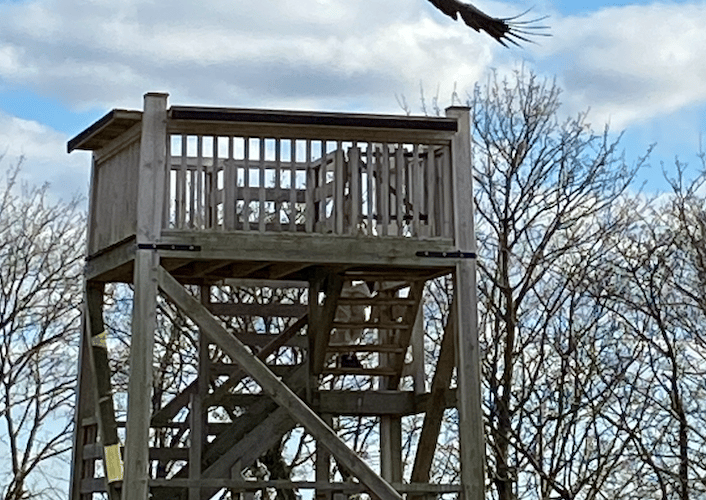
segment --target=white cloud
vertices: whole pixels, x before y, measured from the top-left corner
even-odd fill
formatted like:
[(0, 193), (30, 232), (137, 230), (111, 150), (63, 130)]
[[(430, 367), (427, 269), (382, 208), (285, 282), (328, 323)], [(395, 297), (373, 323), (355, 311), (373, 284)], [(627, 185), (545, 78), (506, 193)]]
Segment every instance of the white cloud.
[(58, 198), (67, 200), (78, 194), (86, 196), (88, 174), (90, 167), (90, 155), (84, 152), (66, 153), (66, 143), (68, 139), (65, 135), (35, 121), (25, 120), (0, 112), (0, 154), (3, 158), (0, 164), (0, 172), (4, 173), (9, 167), (16, 164), (22, 158), (23, 164), (20, 177), (23, 181), (39, 186), (49, 182), (52, 194)]
[(703, 56), (706, 45), (706, 1), (687, 3), (661, 3), (604, 8), (587, 16), (551, 19), (553, 37), (542, 44), (538, 52), (541, 58), (539, 66), (558, 75), (567, 105), (574, 110), (583, 110), (590, 107), (594, 123), (610, 122), (611, 126), (618, 129), (650, 120), (656, 116), (675, 112), (706, 103), (706, 60)]
[[(256, 3), (249, 0), (174, 1), (166, 10), (161, 3), (147, 0), (104, 1), (36, 0), (26, 3), (0, 3), (0, 80), (8, 86), (23, 86), (81, 109), (98, 107), (137, 106), (142, 93), (151, 90), (168, 90), (179, 103), (193, 102), (278, 107), (293, 107), (308, 103), (318, 108), (343, 109), (360, 106), (371, 111), (397, 111), (394, 95), (401, 92), (416, 100), (420, 79), (428, 87), (449, 86), (469, 87), (504, 49), (485, 35), (477, 34), (437, 12), (423, 0), (350, 1), (330, 0), (271, 0)], [(517, 11), (504, 5), (500, 11)]]

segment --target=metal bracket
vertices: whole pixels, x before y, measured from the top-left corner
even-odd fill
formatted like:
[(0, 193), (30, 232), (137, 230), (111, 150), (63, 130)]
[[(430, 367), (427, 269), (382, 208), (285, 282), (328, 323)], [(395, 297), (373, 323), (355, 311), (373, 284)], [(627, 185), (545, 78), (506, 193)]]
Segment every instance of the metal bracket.
[(167, 244), (145, 243), (141, 243), (136, 245), (138, 249), (158, 250), (177, 251), (201, 251), (201, 245), (177, 244)]
[(419, 251), (414, 254), (418, 257), (440, 258), (469, 259), (477, 259), (477, 254), (473, 252), (467, 252), (457, 251), (451, 252), (429, 251)]

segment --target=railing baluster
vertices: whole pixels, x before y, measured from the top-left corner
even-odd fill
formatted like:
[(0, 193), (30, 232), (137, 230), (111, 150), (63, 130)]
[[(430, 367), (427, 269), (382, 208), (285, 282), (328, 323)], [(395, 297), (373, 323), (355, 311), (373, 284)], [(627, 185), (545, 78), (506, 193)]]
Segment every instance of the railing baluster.
[(357, 234), (357, 228), (359, 219), (361, 202), (362, 198), (360, 172), (360, 151), (355, 140), (349, 150), (349, 169), (350, 173), (349, 204), (350, 208), (348, 232), (353, 235)]
[(224, 164), (223, 186), (224, 194), (224, 230), (235, 230), (236, 203), (237, 187), (237, 173), (234, 156), (234, 136), (228, 136), (228, 157)]
[(265, 138), (258, 138), (258, 143), (259, 149), (258, 153), (259, 161), (259, 178), (258, 201), (258, 228), (259, 232), (264, 233), (266, 228), (266, 186), (265, 188), (266, 180), (265, 151)]
[(413, 177), (413, 210), (414, 214), (413, 223), (413, 236), (417, 237), (421, 237), (421, 214), (423, 207), (423, 176), (422, 165), (420, 159), (419, 144), (415, 143), (413, 146), (413, 155), (411, 173)]
[(274, 197), (274, 227), (276, 232), (282, 232), (281, 221), (282, 202), (281, 197), (281, 143), (279, 138), (275, 138), (275, 174)]
[(406, 212), (404, 202), (405, 195), (404, 190), (405, 165), (404, 150), (404, 144), (398, 143), (395, 152), (395, 206), (397, 229), (397, 236), (404, 236), (404, 217)]
[(333, 181), (334, 193), (334, 206), (335, 234), (343, 234), (344, 220), (344, 188), (345, 182), (344, 167), (343, 146), (341, 141), (338, 141), (334, 159), (334, 177)]
[(375, 192), (374, 175), (373, 143), (369, 142), (368, 141), (366, 151), (366, 169), (367, 191), (367, 232), (368, 236), (373, 236), (375, 212), (374, 203)]
[(389, 151), (387, 142), (380, 145), (380, 159), (379, 163), (381, 172), (381, 215), (380, 213), (382, 228), (382, 235), (387, 236), (390, 223), (390, 172)]
[(306, 206), (305, 229), (308, 234), (314, 231), (315, 215), (315, 202), (314, 197), (316, 190), (316, 173), (313, 168), (311, 159), (312, 151), (311, 139), (306, 139), (306, 154), (305, 162), (306, 166), (307, 178), (305, 189)]
[[(297, 176), (297, 171), (296, 152), (295, 150), (296, 144), (295, 140), (291, 139), (289, 141), (290, 145), (289, 149), (290, 173), (289, 204), (289, 230), (295, 233), (296, 229), (297, 201), (297, 188), (296, 184)], [(309, 216), (308, 207), (307, 209), (307, 217)], [(308, 175), (308, 169), (305, 174)], [(306, 182), (308, 183), (308, 178)]]
[(186, 192), (187, 170), (187, 137), (184, 133), (181, 137), (181, 155), (180, 168), (177, 177), (177, 211), (176, 224), (178, 229), (184, 229), (186, 224)]
[(442, 159), (443, 189), (443, 212), (441, 216), (443, 223), (443, 230), (442, 237), (453, 238), (453, 226), (454, 222), (453, 217), (453, 198), (451, 178), (451, 169), (450, 146), (444, 146)]
[(436, 228), (434, 221), (434, 212), (436, 181), (436, 163), (434, 146), (430, 144), (426, 146), (427, 152), (426, 162), (424, 164), (424, 168), (426, 176), (426, 181), (424, 182), (425, 194), (424, 212), (427, 218), (425, 224), (425, 236), (435, 236)]
[(213, 135), (213, 148), (212, 161), (210, 169), (209, 192), (209, 196), (211, 208), (211, 216), (210, 226), (215, 229), (222, 229), (222, 221), (220, 216), (219, 218), (219, 206), (223, 206), (222, 193), (219, 193), (218, 188), (218, 178), (219, 168), (218, 161), (219, 157), (218, 152), (218, 135)]
[(244, 137), (244, 158), (243, 162), (244, 166), (243, 208), (242, 210), (243, 230), (247, 231), (250, 230), (250, 204), (251, 200), (250, 187), (250, 168), (249, 164), (250, 146), (250, 137)]

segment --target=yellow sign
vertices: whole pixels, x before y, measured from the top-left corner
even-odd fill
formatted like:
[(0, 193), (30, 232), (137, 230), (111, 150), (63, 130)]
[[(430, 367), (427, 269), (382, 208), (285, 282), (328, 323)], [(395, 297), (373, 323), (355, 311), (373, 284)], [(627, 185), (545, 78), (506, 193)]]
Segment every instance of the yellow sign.
[(103, 332), (99, 334), (92, 337), (92, 341), (91, 342), (93, 346), (98, 347), (105, 349), (107, 349), (107, 331), (104, 330)]
[(123, 478), (123, 472), (120, 445), (119, 443), (105, 447), (105, 458), (106, 474), (108, 482), (111, 483), (117, 481), (121, 481)]

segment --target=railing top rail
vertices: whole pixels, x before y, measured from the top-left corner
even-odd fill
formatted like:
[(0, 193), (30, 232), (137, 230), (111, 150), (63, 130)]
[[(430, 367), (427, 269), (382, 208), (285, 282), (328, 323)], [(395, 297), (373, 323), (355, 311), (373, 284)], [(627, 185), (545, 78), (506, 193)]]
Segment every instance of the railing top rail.
[[(457, 122), (454, 118), (393, 115), (271, 110), (236, 108), (173, 106), (168, 110), (169, 130), (173, 133), (207, 133), (257, 136), (310, 138), (367, 140), (384, 142), (447, 141), (457, 130)], [(98, 150), (142, 120), (142, 112), (137, 110), (113, 109), (67, 143), (67, 150)]]
[(324, 112), (294, 111), (287, 111), (254, 109), (172, 106), (169, 111), (169, 119), (174, 120), (208, 121), (215, 122), (240, 122), (263, 124), (303, 125), (315, 126), (338, 127), (374, 128), (457, 132), (457, 120), (450, 118), (391, 115), (359, 114)]

